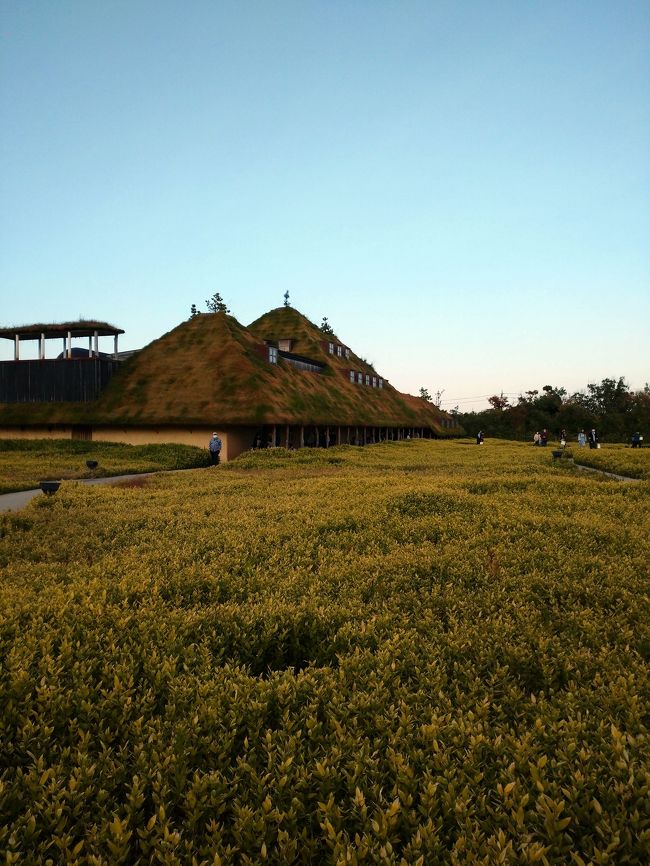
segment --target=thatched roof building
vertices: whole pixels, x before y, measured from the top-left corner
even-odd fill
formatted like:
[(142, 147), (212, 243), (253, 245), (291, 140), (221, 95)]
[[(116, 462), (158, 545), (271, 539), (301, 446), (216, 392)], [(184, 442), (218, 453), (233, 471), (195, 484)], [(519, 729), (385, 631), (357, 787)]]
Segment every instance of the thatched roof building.
[[(283, 306), (266, 314), (246, 328), (228, 313), (197, 314), (118, 365), (96, 399), (0, 403), (0, 435), (44, 435), (44, 424), (49, 434), (134, 442), (155, 441), (182, 441), (205, 445), (212, 429), (218, 430), (224, 442), (224, 457), (233, 457), (257, 441), (279, 445), (324, 444), (373, 441), (388, 437), (449, 435), (454, 432), (453, 419), (424, 400), (401, 393), (334, 335), (325, 333), (295, 309)], [(59, 364), (100, 364), (98, 357), (78, 362), (68, 358)], [(17, 364), (48, 364), (42, 361)]]

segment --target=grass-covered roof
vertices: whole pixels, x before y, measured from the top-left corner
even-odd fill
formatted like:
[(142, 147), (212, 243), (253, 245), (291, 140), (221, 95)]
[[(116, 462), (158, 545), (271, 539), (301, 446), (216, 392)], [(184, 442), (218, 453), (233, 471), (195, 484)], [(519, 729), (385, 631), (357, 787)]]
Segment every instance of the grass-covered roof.
[(59, 323), (43, 323), (29, 324), (5, 328), (0, 328), (0, 337), (13, 340), (17, 335), (20, 340), (40, 339), (42, 333), (47, 340), (61, 337), (66, 337), (69, 332), (74, 337), (93, 336), (96, 331), (99, 336), (111, 336), (123, 334), (124, 330), (105, 322), (81, 319), (75, 321)]
[[(80, 404), (16, 404), (1, 406), (0, 417), (4, 423), (66, 423), (145, 425), (175, 424), (242, 425), (270, 423), (388, 426), (420, 426), (442, 431), (440, 412), (428, 402), (402, 394), (387, 383), (380, 389), (349, 382), (349, 369), (372, 373), (372, 367), (351, 352), (349, 359), (328, 354), (326, 342), (337, 337), (325, 334), (294, 308), (281, 307), (264, 315), (246, 328), (227, 313), (203, 314), (191, 318), (153, 342), (124, 363), (96, 402)], [(265, 342), (274, 343), (282, 339), (292, 339), (292, 351), (326, 365), (322, 374), (297, 369), (281, 357), (278, 364), (269, 364)]]

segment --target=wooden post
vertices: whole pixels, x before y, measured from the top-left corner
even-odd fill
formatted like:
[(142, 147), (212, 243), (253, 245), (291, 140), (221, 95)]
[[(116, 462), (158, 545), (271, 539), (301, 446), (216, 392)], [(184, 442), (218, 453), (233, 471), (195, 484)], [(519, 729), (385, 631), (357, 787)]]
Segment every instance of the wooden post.
[(98, 332), (96, 329), (94, 332), (94, 353), (96, 357), (99, 357), (98, 340)]
[(286, 429), (285, 446), (287, 450), (289, 449), (290, 439), (290, 425), (286, 424)]
[(40, 347), (39, 356), (41, 360), (44, 360), (45, 356), (45, 334), (41, 332), (40, 337)]
[(118, 336), (116, 333), (114, 336), (114, 359), (117, 360), (118, 354)]
[(337, 426), (337, 445), (341, 446), (341, 427), (339, 426)]
[(72, 356), (71, 354), (72, 348), (72, 336), (70, 331), (68, 331), (67, 336), (67, 347), (66, 356), (69, 360)]
[(272, 447), (276, 447), (276, 426), (274, 423), (272, 426)]
[(15, 335), (14, 348), (14, 360), (17, 361), (19, 360), (19, 349), (20, 339), (18, 334)]
[(299, 442), (300, 444), (300, 448), (304, 448), (304, 426), (300, 425), (300, 438)]
[(326, 426), (326, 438), (325, 447), (328, 448), (329, 446), (330, 429), (329, 426)]
[(316, 425), (315, 428), (315, 447), (319, 447), (320, 442), (319, 431), (318, 427)]

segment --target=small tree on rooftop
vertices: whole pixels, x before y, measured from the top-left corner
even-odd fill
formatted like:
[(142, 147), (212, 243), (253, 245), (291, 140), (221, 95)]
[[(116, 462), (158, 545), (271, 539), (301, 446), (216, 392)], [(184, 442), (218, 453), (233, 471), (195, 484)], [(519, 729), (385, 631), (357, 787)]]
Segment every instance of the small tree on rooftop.
[(334, 331), (332, 327), (329, 323), (327, 317), (323, 317), (322, 322), (320, 329), (323, 333), (329, 335), (333, 335)]
[(196, 306), (197, 305), (193, 303), (191, 306), (191, 317), (196, 317), (194, 316), (200, 315), (200, 312)]
[(284, 304), (285, 308), (290, 306), (289, 299), (290, 295), (288, 289), (284, 294)]
[(421, 387), (419, 392), (419, 396), (424, 400), (428, 402), (432, 402), (432, 398), (427, 388), (423, 387)]
[(205, 301), (208, 311), (214, 313), (222, 312), (226, 313), (230, 313), (230, 311), (219, 293), (215, 293), (213, 296)]

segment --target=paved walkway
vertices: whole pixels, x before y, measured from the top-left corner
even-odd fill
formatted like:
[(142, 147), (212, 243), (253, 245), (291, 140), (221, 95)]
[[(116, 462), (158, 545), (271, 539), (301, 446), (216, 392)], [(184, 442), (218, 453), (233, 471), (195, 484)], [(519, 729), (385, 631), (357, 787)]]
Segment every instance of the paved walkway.
[(633, 478), (616, 474), (595, 468), (576, 463), (572, 460), (573, 465), (579, 469), (588, 472), (596, 473), (618, 481), (631, 482), (639, 482), (644, 479)]
[[(0, 512), (13, 511), (18, 511), (25, 507), (30, 500), (36, 496), (44, 495), (39, 487), (38, 489), (8, 493), (0, 495)], [(140, 473), (115, 476), (81, 479), (70, 479), (68, 481), (90, 485), (113, 483), (118, 483), (124, 481), (160, 473)]]

